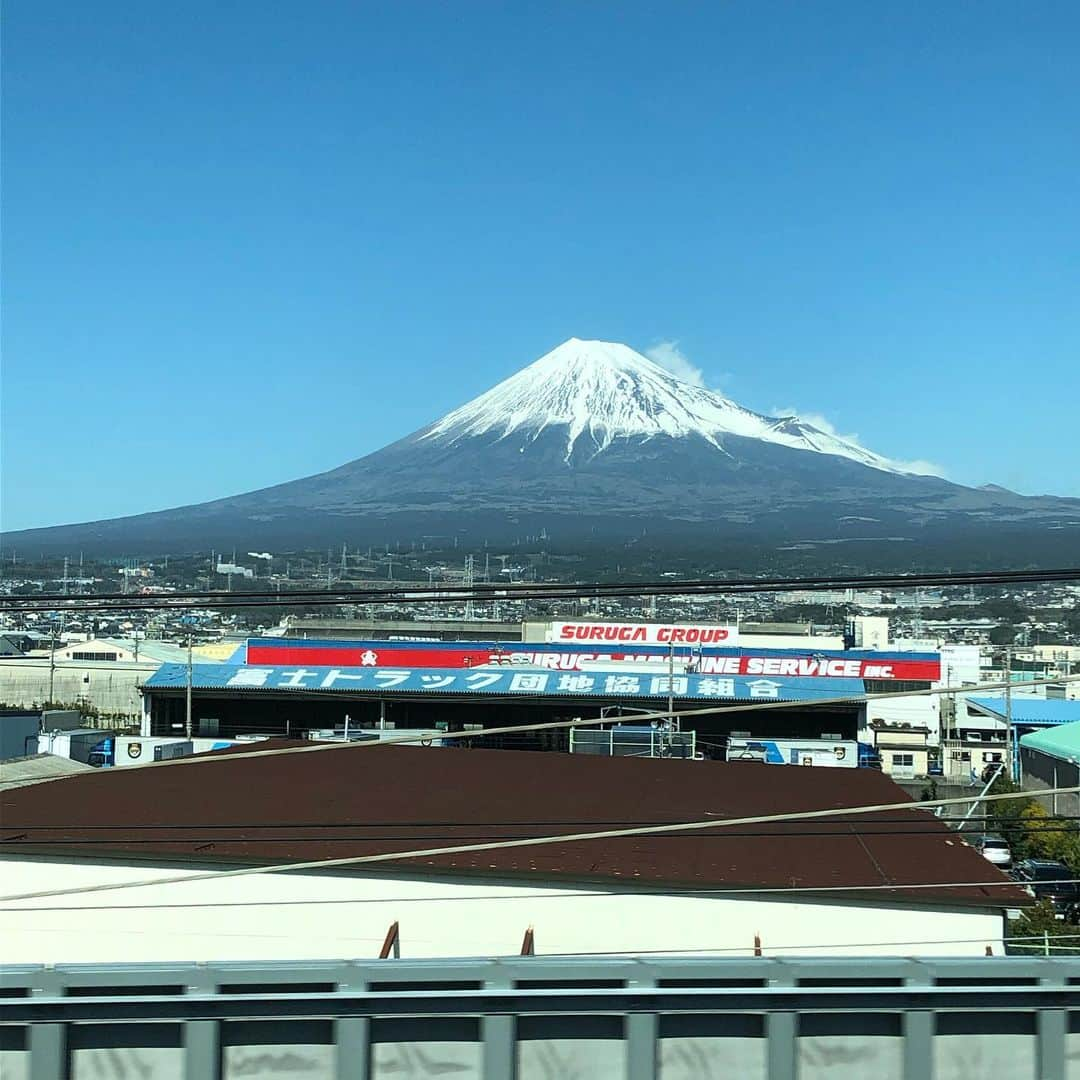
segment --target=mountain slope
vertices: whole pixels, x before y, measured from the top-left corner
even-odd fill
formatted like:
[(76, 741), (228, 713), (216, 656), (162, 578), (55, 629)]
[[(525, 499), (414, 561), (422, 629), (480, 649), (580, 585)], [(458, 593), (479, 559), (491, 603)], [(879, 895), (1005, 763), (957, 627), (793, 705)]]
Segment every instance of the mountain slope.
[(283, 549), (415, 539), (430, 534), (503, 542), (546, 528), (559, 545), (627, 543), (642, 534), (750, 544), (763, 552), (837, 542), (953, 545), (991, 562), (1010, 550), (1030, 559), (1058, 560), (1080, 534), (1080, 500), (1023, 497), (997, 488), (973, 489), (906, 472), (894, 462), (794, 417), (769, 418), (752, 412), (718, 394), (680, 381), (625, 345), (572, 339), (488, 391), (413, 435), (326, 473), (191, 507), (100, 522), (7, 534), (3, 547), (35, 551), (122, 554), (203, 550), (233, 546)]

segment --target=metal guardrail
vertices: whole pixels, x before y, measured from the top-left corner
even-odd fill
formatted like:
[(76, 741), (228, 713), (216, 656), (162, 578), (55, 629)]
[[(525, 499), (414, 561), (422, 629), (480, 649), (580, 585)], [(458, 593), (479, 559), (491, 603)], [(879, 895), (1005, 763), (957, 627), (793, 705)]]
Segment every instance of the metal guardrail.
[(535, 958), (500, 960), (114, 965), (0, 968), (0, 1072), (6, 1080), (47, 1080), (136, 1077), (142, 1080), (230, 1080), (241, 1077), (353, 1080), (434, 1076), (490, 1080), (625, 1077), (629, 1080), (865, 1080), (959, 1080), (970, 1077), (1063, 1079), (1080, 1076), (1080, 958), (906, 959)]

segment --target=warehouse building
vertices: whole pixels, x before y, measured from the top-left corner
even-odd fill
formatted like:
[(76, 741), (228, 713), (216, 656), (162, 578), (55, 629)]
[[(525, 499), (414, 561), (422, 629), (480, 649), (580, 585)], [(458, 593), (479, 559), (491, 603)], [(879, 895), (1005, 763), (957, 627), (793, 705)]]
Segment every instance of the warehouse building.
[[(1007, 910), (1028, 904), (1028, 897), (932, 816), (917, 808), (805, 820), (763, 821), (759, 818), (911, 802), (890, 779), (872, 770), (791, 769), (762, 775), (769, 766), (403, 746), (279, 744), (254, 751), (231, 751), (119, 771), (100, 772), (0, 793), (0, 813), (9, 827), (0, 848), (6, 901), (0, 907), (7, 963), (325, 959), (375, 957), (393, 947), (404, 957), (673, 952), (697, 955), (1000, 955)], [(610, 830), (702, 822), (710, 827), (612, 837)], [(137, 882), (140, 886), (86, 894), (78, 889)], [(47, 903), (18, 901), (21, 894), (53, 892)], [(237, 868), (257, 871), (237, 876), (205, 876)]]
[[(1000, 741), (997, 746), (982, 750), (980, 757), (984, 766), (1012, 759), (1014, 779), (1020, 779), (1020, 748), (1023, 737), (1080, 721), (1080, 701), (1013, 694), (1008, 700), (1002, 695), (991, 697), (970, 697), (967, 702), (969, 712), (980, 714), (995, 724)], [(1011, 733), (1011, 756), (1006, 756), (1009, 748), (1009, 733)]]
[(64, 710), (15, 709), (0, 709), (0, 761), (10, 760), (46, 751), (48, 747), (38, 745), (43, 735), (69, 733), (82, 727), (83, 719), (78, 711)]
[[(866, 693), (928, 689), (942, 675), (939, 653), (785, 649), (648, 642), (407, 642), (255, 638), (248, 641), (243, 663), (212, 665), (163, 665), (144, 685), (143, 735), (225, 737), (252, 734), (298, 736), (346, 729), (435, 729), (451, 733), (474, 727), (524, 727), (574, 719), (628, 718), (668, 708), (700, 711), (682, 723), (696, 732), (700, 750), (720, 758), (729, 736), (832, 739), (853, 742), (867, 731)], [(485, 745), (567, 750), (569, 739), (565, 729), (504, 734)], [(188, 731), (189, 683), (192, 721)], [(764, 710), (771, 702), (784, 708)]]
[[(187, 664), (187, 650), (172, 643), (152, 640), (103, 638), (69, 643), (59, 648), (51, 655), (0, 657), (0, 703), (25, 708), (37, 708), (46, 703), (78, 704), (99, 714), (102, 721), (113, 727), (126, 727), (139, 721), (141, 714), (140, 686), (164, 663)], [(193, 660), (204, 665), (211, 665), (220, 659), (220, 646), (198, 646), (193, 651)], [(241, 642), (227, 648), (228, 653), (234, 652)]]
[[(1021, 781), (1024, 789), (1035, 794), (1048, 789), (1080, 786), (1080, 719), (1022, 735), (1019, 740)], [(1047, 808), (1054, 814), (1069, 816), (1080, 814), (1080, 794), (1073, 792), (1049, 796)]]

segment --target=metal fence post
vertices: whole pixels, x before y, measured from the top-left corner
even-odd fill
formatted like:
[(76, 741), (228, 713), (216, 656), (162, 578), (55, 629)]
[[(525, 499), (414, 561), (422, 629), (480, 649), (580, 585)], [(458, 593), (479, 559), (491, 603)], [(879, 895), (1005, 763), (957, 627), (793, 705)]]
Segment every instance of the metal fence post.
[(1039, 1068), (1038, 1075), (1040, 1080), (1066, 1080), (1066, 1043), (1067, 1015), (1064, 1010), (1047, 1009), (1038, 1011), (1037, 1020), (1038, 1056)]
[[(481, 1017), (480, 1030), (482, 1045), (482, 1080), (511, 1080), (516, 1074), (516, 1017), (512, 1014), (485, 1014)], [(513, 985), (512, 973), (497, 966), (491, 976), (484, 981), (485, 988), (492, 990), (510, 990)]]
[[(220, 1026), (216, 1020), (188, 1020), (183, 1025), (184, 1065), (184, 1080), (218, 1080), (221, 1070)], [(217, 979), (213, 971), (201, 967), (191, 973), (187, 981), (187, 993), (217, 993)]]
[(931, 1080), (933, 1064), (932, 1058), (934, 1013), (928, 1011), (907, 1011), (902, 1014), (904, 1080)]
[[(935, 1018), (934, 1012), (929, 1010), (909, 1011), (902, 1012), (903, 1060), (903, 1080), (933, 1080), (933, 1046)], [(916, 987), (933, 985), (933, 977), (918, 964), (905, 980), (905, 986)]]
[(370, 1035), (369, 1020), (365, 1017), (337, 1018), (334, 1022), (334, 1029), (336, 1045), (336, 1080), (368, 1080), (370, 1069)]
[[(1037, 1036), (1038, 1076), (1039, 1080), (1066, 1080), (1066, 1050), (1068, 1019), (1067, 1012), (1063, 1009), (1040, 1009), (1037, 1014), (1036, 1029)], [(1059, 986), (1064, 990), (1067, 984), (1059, 968), (1056, 978), (1041, 978), (1041, 985)]]
[[(29, 1026), (27, 1046), (30, 1054), (30, 1080), (65, 1080), (68, 1073), (67, 1064), (66, 1025), (61, 1023), (36, 1023)], [(43, 971), (36, 977), (30, 997), (60, 997), (63, 991), (59, 980), (53, 972)]]
[[(339, 1017), (334, 1020), (333, 1027), (336, 1046), (335, 1057), (335, 1080), (368, 1080), (370, 1073), (370, 1021), (367, 1016)], [(338, 990), (367, 990), (367, 983), (361, 972), (347, 965), (338, 978)]]
[[(626, 1016), (624, 1032), (626, 1044), (628, 1080), (655, 1080), (657, 1075), (658, 1037), (658, 1014), (648, 1012), (631, 1013)], [(631, 988), (651, 988), (655, 986), (655, 980), (652, 976), (634, 975), (626, 984)]]
[(795, 1080), (796, 1075), (797, 1025), (797, 1014), (793, 1012), (770, 1012), (766, 1015), (765, 1024), (768, 1080)]
[(209, 1020), (187, 1021), (184, 1025), (184, 1072), (185, 1080), (217, 1080), (220, 1070), (220, 1050), (217, 1021)]
[(29, 1029), (30, 1073), (30, 1080), (65, 1080), (67, 1074), (65, 1029), (66, 1025), (46, 1023), (31, 1025)]
[[(766, 1014), (764, 1029), (766, 1038), (767, 1080), (795, 1080), (797, 1072), (798, 1013), (788, 1011), (770, 1011)], [(795, 986), (795, 979), (791, 972), (778, 965), (770, 974), (769, 984), (790, 987)]]

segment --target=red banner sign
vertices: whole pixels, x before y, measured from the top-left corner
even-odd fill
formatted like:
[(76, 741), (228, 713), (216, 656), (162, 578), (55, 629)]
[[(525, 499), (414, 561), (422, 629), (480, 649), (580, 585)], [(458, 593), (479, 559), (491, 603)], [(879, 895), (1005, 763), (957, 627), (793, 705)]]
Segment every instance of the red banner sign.
[[(592, 663), (622, 662), (667, 668), (668, 656), (635, 654), (631, 650), (604, 652), (546, 650), (542, 644), (493, 652), (490, 646), (462, 644), (453, 648), (434, 648), (421, 643), (369, 642), (355, 647), (338, 644), (322, 646), (292, 646), (273, 643), (263, 645), (253, 640), (248, 643), (248, 665), (348, 667), (390, 667), (436, 669), (462, 669), (494, 664), (526, 665), (554, 670), (587, 670)], [(730, 656), (680, 656), (680, 665), (689, 660), (691, 672), (704, 675), (737, 675), (812, 678), (851, 678), (931, 682), (940, 680), (940, 661), (923, 659), (905, 659), (903, 654), (885, 654), (871, 659), (798, 653), (781, 656), (747, 654)]]

